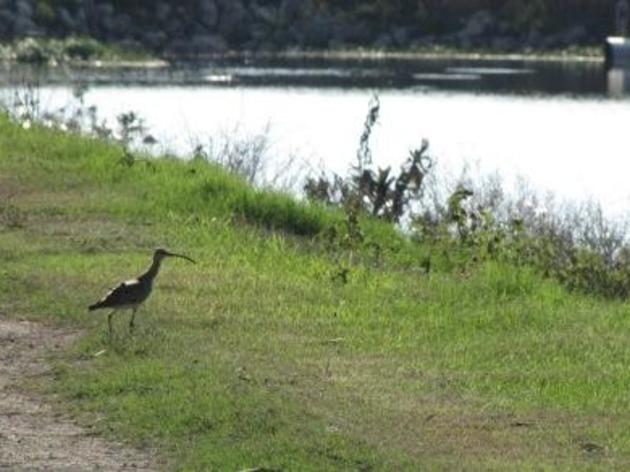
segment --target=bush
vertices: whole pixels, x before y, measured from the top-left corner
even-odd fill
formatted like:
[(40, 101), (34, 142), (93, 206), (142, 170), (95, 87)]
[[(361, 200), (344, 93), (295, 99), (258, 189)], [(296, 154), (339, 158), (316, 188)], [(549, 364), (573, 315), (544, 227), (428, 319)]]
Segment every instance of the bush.
[(407, 159), (402, 165), (398, 174), (393, 174), (391, 167), (374, 169), (369, 141), (374, 126), (378, 120), (380, 105), (378, 97), (374, 96), (370, 103), (357, 153), (357, 162), (349, 176), (345, 178), (335, 175), (331, 179), (324, 174), (318, 178), (308, 178), (303, 188), (306, 195), (310, 201), (323, 203), (330, 206), (340, 206), (351, 212), (362, 212), (386, 221), (398, 223), (408, 210), (412, 203), (421, 197), (423, 190), (423, 182), (434, 161), (427, 155), (428, 141), (423, 141), (419, 149), (411, 150)]
[(64, 43), (64, 54), (70, 59), (88, 60), (102, 57), (104, 54), (104, 49), (102, 45), (95, 40), (90, 38), (69, 38)]

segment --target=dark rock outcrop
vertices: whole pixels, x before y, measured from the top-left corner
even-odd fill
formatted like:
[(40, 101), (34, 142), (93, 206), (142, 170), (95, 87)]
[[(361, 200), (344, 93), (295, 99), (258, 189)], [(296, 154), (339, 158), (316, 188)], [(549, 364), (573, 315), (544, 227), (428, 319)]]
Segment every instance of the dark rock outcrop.
[(511, 50), (521, 47), (549, 49), (584, 44), (598, 44), (604, 36), (614, 29), (614, 11), (602, 2), (586, 0), (578, 11), (559, 1), (539, 8), (540, 2), (520, 0), (477, 0), (468, 2), (417, 0), (345, 2), (346, 6), (327, 0), (158, 0), (150, 2), (119, 0), (0, 0), (0, 39), (8, 40), (29, 36), (65, 37), (70, 36), (89, 36), (102, 41), (141, 45), (158, 53), (195, 56), (232, 50), (289, 49), (310, 49), (334, 47), (403, 48), (442, 44), (463, 48), (488, 48), (498, 50)]

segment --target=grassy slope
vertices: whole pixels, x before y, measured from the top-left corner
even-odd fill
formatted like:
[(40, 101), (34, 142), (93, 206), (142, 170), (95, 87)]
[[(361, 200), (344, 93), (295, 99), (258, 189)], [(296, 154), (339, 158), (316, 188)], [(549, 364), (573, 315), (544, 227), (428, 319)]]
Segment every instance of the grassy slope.
[[(317, 208), (302, 206), (282, 196), (256, 192), (210, 165), (163, 160), (126, 167), (118, 163), (120, 150), (105, 144), (38, 129), (25, 131), (0, 119), (0, 313), (84, 328), (86, 334), (59, 363), (51, 387), (85, 423), (100, 433), (159, 449), (170, 467), (185, 470), (237, 470), (254, 466), (286, 470), (368, 470), (466, 467), (480, 469), (514, 467), (543, 469), (626, 468), (630, 465), (630, 350), (626, 339), (630, 326), (627, 305), (572, 295), (531, 272), (488, 263), (467, 273), (438, 271), (424, 277), (416, 268), (423, 249), (400, 240), (386, 227), (371, 223), (368, 234), (385, 248), (382, 262), (353, 268), (347, 285), (330, 281), (336, 262), (310, 239), (288, 234), (314, 232), (337, 218)], [(160, 245), (188, 254), (200, 262), (194, 266), (179, 260), (167, 260), (153, 295), (137, 316), (138, 330), (133, 336), (126, 333), (127, 314), (116, 317), (116, 338), (107, 344), (105, 313), (87, 313), (85, 307), (99, 297), (108, 286), (143, 269), (153, 248)], [(258, 229), (242, 221), (257, 222), (288, 229), (289, 233)]]

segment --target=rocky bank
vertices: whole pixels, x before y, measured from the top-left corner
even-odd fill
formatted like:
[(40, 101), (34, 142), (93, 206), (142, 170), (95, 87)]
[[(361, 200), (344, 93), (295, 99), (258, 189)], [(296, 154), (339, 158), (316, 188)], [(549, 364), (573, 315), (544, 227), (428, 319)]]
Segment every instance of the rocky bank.
[(473, 1), (402, 0), (387, 2), (372, 0), (334, 3), (328, 0), (0, 0), (0, 39), (9, 40), (30, 36), (62, 37), (84, 36), (132, 47), (138, 47), (169, 56), (200, 56), (235, 50), (261, 51), (364, 47), (382, 49), (424, 48), (440, 45), (463, 49), (482, 48), (503, 52), (565, 48), (577, 45), (600, 44), (603, 37), (614, 28), (614, 2), (586, 2), (578, 8), (563, 9), (563, 1), (543, 2), (533, 0)]

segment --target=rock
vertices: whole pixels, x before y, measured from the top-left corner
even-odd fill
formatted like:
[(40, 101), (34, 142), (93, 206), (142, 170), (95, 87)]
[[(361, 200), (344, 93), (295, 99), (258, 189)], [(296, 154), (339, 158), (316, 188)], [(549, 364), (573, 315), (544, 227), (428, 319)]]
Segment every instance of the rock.
[(535, 49), (541, 47), (544, 39), (540, 32), (534, 29), (529, 32), (525, 39), (521, 44), (525, 47), (526, 50), (530, 50)]
[(507, 36), (497, 36), (492, 39), (490, 45), (495, 50), (504, 52), (511, 51), (515, 50), (517, 48), (518, 44), (514, 38)]
[(172, 9), (169, 3), (163, 2), (158, 2), (155, 8), (155, 16), (157, 21), (161, 23), (167, 22), (171, 15)]
[(166, 48), (166, 53), (179, 56), (196, 56), (215, 53), (222, 53), (228, 51), (228, 44), (225, 39), (218, 35), (195, 35), (189, 40), (178, 39), (170, 42)]
[(487, 10), (480, 10), (470, 17), (463, 28), (457, 33), (461, 40), (473, 40), (491, 33), (496, 27), (496, 21), (494, 15)]
[(77, 21), (66, 8), (60, 7), (57, 11), (57, 19), (60, 27), (64, 30), (71, 33), (76, 33), (78, 28), (77, 27)]
[(405, 27), (393, 27), (390, 34), (395, 47), (402, 48), (408, 45), (411, 35), (409, 29)]
[(0, 11), (0, 37), (4, 39), (8, 39), (12, 36), (13, 30), (13, 24), (15, 19), (12, 11), (2, 8)]
[(288, 48), (289, 50), (293, 48), (296, 51), (301, 49), (301, 47), (306, 45), (304, 30), (304, 24), (300, 22), (296, 22), (296, 24), (292, 24), (288, 26), (288, 30), (287, 35), (290, 39), (290, 43), (292, 46)]
[(169, 55), (179, 56), (187, 54), (188, 46), (189, 42), (181, 39), (175, 39), (169, 41), (165, 46), (164, 51)]
[(117, 38), (126, 38), (132, 35), (134, 28), (134, 23), (130, 15), (124, 14), (118, 14), (113, 17), (112, 24), (110, 28), (110, 32)]
[[(340, 29), (336, 29), (333, 34), (337, 38), (345, 42), (352, 44), (367, 44), (375, 38), (375, 34), (374, 27), (371, 27), (369, 23), (364, 21), (357, 21), (349, 25), (345, 25)], [(395, 40), (389, 35), (392, 42)]]
[(565, 48), (582, 44), (588, 42), (590, 38), (587, 29), (580, 25), (577, 25), (554, 34), (548, 34), (540, 38), (539, 45), (544, 48), (549, 49)]
[(413, 49), (417, 49), (430, 48), (436, 45), (436, 39), (434, 35), (422, 35), (413, 41), (410, 45)]
[(560, 33), (559, 37), (559, 41), (562, 46), (566, 47), (580, 44), (588, 39), (588, 32), (584, 26), (580, 25), (576, 25)]
[(147, 31), (143, 33), (141, 37), (141, 41), (144, 45), (150, 49), (159, 50), (163, 48), (167, 43), (168, 37), (165, 32), (158, 30), (153, 31)]
[(252, 48), (249, 46), (254, 46), (266, 40), (266, 39), (270, 34), (268, 25), (255, 24), (252, 25), (250, 32), (251, 38), (250, 43), (252, 44), (248, 44), (247, 48), (250, 49)]
[(391, 48), (394, 43), (393, 39), (389, 34), (383, 33), (384, 34), (380, 34), (374, 42), (373, 45), (376, 49), (387, 49)]
[(87, 14), (85, 8), (79, 8), (77, 11), (74, 19), (75, 23), (75, 29), (73, 33), (81, 35), (88, 35), (89, 30), (89, 26)]
[(40, 31), (32, 20), (28, 18), (20, 17), (15, 17), (13, 24), (13, 35), (17, 37), (31, 36), (35, 36), (39, 35)]
[(219, 15), (217, 27), (218, 31), (222, 37), (231, 43), (238, 44), (242, 43), (248, 39), (248, 34), (250, 27), (250, 23), (247, 18), (248, 13), (240, 0), (221, 0), (220, 3)]
[(277, 9), (270, 6), (259, 6), (254, 3), (250, 7), (254, 21), (256, 22), (260, 22), (268, 26), (273, 26), (277, 24), (279, 17), (279, 13)]
[[(125, 39), (121, 41), (117, 41), (117, 44), (121, 47), (127, 50), (131, 51), (136, 50), (138, 51), (143, 49), (143, 44), (139, 41), (132, 39)], [(132, 34), (132, 32), (129, 33)]]
[(17, 0), (15, 3), (15, 10), (13, 24), (13, 34), (16, 36), (24, 36), (37, 35), (39, 31), (33, 20), (33, 6), (31, 2), (27, 0)]
[(305, 44), (310, 47), (321, 48), (329, 46), (330, 42), (334, 40), (335, 20), (329, 15), (319, 13), (312, 16), (311, 20), (305, 23), (303, 31)]
[(215, 35), (197, 35), (192, 37), (190, 41), (191, 47), (197, 54), (220, 53), (228, 51), (228, 44), (226, 40), (219, 35), (213, 34)]
[(32, 3), (28, 0), (17, 0), (15, 3), (15, 12), (17, 17), (24, 17), (32, 20), (33, 14), (33, 7)]
[(107, 37), (111, 37), (111, 30), (115, 27), (114, 14), (114, 8), (112, 4), (108, 3), (100, 3), (95, 5), (94, 12), (94, 16), (103, 34)]
[(181, 36), (181, 34), (185, 29), (180, 15), (177, 15), (173, 9), (171, 9), (170, 14), (166, 16), (163, 20), (160, 20), (159, 25), (155, 29), (165, 33), (168, 36), (172, 38)]
[(200, 16), (196, 19), (205, 26), (209, 28), (213, 28), (217, 25), (219, 14), (218, 8), (216, 2), (213, 0), (201, 0), (199, 6)]
[(312, 4), (311, 0), (283, 0), (279, 10), (282, 18), (285, 23), (294, 23), (305, 17), (309, 18), (312, 13)]

